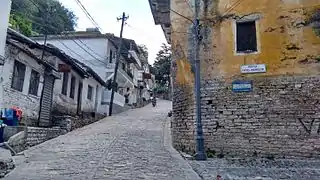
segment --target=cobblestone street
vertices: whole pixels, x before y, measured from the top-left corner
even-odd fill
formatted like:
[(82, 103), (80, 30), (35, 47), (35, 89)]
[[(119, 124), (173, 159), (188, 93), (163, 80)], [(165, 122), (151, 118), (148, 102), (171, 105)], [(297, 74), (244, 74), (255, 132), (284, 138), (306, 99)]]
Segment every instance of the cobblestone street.
[(221, 176), (223, 180), (277, 180), (281, 179), (290, 180), (319, 180), (320, 174), (320, 160), (311, 160), (313, 159), (305, 160), (282, 159), (277, 160), (259, 159), (252, 159), (248, 158), (244, 160), (244, 159), (216, 159), (209, 159), (206, 161), (198, 162), (200, 161), (189, 161), (194, 170), (200, 175), (203, 180), (212, 180), (216, 179), (217, 175)]
[(124, 113), (107, 118), (95, 123), (39, 145), (31, 148), (25, 152), (25, 155), (17, 159), (18, 166), (4, 179), (11, 180), (20, 180), (24, 179), (41, 180), (51, 179), (64, 180), (76, 179), (78, 180), (105, 179), (112, 180), (116, 179), (127, 180), (139, 179), (158, 180), (183, 180), (187, 179), (194, 180), (200, 179), (190, 166), (170, 145), (169, 122), (166, 116), (171, 106), (171, 102), (167, 101), (159, 101), (158, 105), (155, 109), (150, 105), (140, 109), (130, 110)]

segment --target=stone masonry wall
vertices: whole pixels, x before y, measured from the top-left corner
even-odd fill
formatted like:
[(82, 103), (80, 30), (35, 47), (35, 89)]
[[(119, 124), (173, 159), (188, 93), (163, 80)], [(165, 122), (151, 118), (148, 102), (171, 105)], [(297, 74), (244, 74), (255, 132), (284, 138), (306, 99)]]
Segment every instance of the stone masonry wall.
[(27, 138), (26, 142), (27, 146), (33, 146), (44, 142), (48, 140), (53, 138), (58, 137), (58, 136), (63, 134), (63, 132), (59, 127), (57, 128), (44, 128), (28, 127), (27, 130)]
[[(284, 76), (280, 77), (263, 77), (246, 80), (253, 80), (253, 91), (244, 93), (233, 93), (230, 82), (208, 81), (204, 81), (202, 85), (202, 119), (205, 138), (205, 146), (207, 150), (219, 154), (238, 157), (245, 156), (253, 156), (289, 158), (296, 157), (320, 157), (320, 109), (319, 105), (320, 99), (320, 80), (319, 76)], [(174, 108), (174, 116), (173, 127), (175, 147), (181, 150), (185, 149), (190, 152), (194, 151), (195, 135), (191, 127), (186, 125), (192, 125), (195, 121), (195, 114), (191, 111), (177, 111), (179, 106), (183, 107), (186, 102), (175, 97), (175, 103), (179, 103)]]
[(193, 93), (188, 91), (188, 87), (182, 88), (173, 88), (173, 117), (171, 123), (172, 137), (173, 145), (176, 149), (191, 153), (194, 153), (195, 145), (195, 117), (196, 119), (194, 100), (193, 102), (194, 97)]

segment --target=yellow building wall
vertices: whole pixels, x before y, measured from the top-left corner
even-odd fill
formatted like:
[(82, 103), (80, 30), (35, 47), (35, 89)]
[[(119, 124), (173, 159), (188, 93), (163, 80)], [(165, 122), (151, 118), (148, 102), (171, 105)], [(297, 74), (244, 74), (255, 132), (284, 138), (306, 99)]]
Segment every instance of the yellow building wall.
[[(319, 88), (320, 56), (320, 39), (306, 22), (313, 13), (315, 9), (320, 8), (320, 0), (202, 0), (201, 15), (201, 22), (205, 30), (201, 47), (200, 57), (201, 63), (201, 113), (206, 150), (233, 156), (256, 156), (269, 157), (269, 155), (280, 157), (319, 157), (318, 150), (320, 146), (319, 114), (320, 110), (318, 106), (320, 94)], [(172, 41), (173, 59), (174, 68), (172, 72), (173, 78), (173, 111), (172, 128), (173, 144), (175, 148), (193, 154), (195, 149), (195, 126), (196, 118), (194, 94), (194, 80), (191, 64), (192, 39), (190, 29), (193, 18), (193, 11), (184, 0), (171, 0)], [(235, 50), (235, 18), (251, 14), (259, 14), (260, 18), (257, 22), (258, 53), (249, 55), (236, 55)], [(241, 74), (240, 69), (243, 64), (267, 64), (267, 73)], [(232, 80), (247, 80), (252, 81), (252, 92), (236, 93), (232, 91)], [(203, 2), (208, 2), (208, 7), (203, 6)]]
[[(201, 20), (202, 24), (207, 26), (212, 29), (209, 38), (212, 43), (209, 50), (201, 52), (202, 76), (205, 79), (210, 79), (217, 76), (227, 80), (241, 75), (240, 70), (241, 65), (248, 64), (266, 64), (268, 73), (248, 75), (245, 76), (270, 76), (290, 74), (318, 74), (320, 69), (318, 59), (320, 56), (320, 37), (317, 37), (310, 25), (301, 25), (306, 22), (315, 9), (320, 8), (320, 0), (239, 0), (213, 0), (208, 8), (208, 12), (206, 16), (202, 5)], [(193, 75), (191, 71), (190, 62), (185, 58), (188, 50), (188, 34), (192, 33), (187, 29), (191, 26), (191, 22), (185, 18), (193, 19), (193, 6), (190, 7), (186, 0), (173, 0), (171, 3), (171, 9), (179, 13), (171, 12), (172, 32), (172, 44), (173, 52), (182, 50), (175, 47), (181, 47), (185, 55), (176, 57), (177, 63), (177, 74), (176, 81), (180, 84), (193, 84)], [(249, 55), (236, 55), (235, 50), (234, 15), (240, 17), (254, 13), (261, 14), (261, 18), (257, 22), (257, 36), (260, 53)], [(218, 19), (222, 16), (229, 16), (229, 18), (223, 18), (220, 22)], [(295, 47), (293, 50), (289, 48)]]
[[(236, 0), (220, 0), (217, 7), (211, 7), (211, 18), (217, 22), (212, 26), (213, 30), (212, 42), (216, 48), (212, 47), (213, 56), (218, 63), (215, 64), (209, 61), (204, 61), (202, 65), (206, 72), (204, 75), (211, 79), (214, 76), (222, 76), (227, 79), (240, 75), (240, 66), (247, 64), (266, 64), (267, 68), (267, 73), (250, 75), (247, 76), (269, 76), (289, 74), (318, 74), (320, 69), (318, 59), (320, 56), (320, 39), (313, 31), (312, 27), (303, 25), (309, 18), (316, 8), (320, 8), (320, 0), (286, 0), (282, 1), (274, 0), (244, 0), (240, 1)], [(248, 55), (235, 55), (235, 41), (234, 18), (225, 19), (220, 22), (215, 19), (219, 15), (235, 15), (241, 17), (254, 13), (261, 14), (261, 19), (257, 20), (257, 31), (258, 47), (261, 51), (256, 54)]]

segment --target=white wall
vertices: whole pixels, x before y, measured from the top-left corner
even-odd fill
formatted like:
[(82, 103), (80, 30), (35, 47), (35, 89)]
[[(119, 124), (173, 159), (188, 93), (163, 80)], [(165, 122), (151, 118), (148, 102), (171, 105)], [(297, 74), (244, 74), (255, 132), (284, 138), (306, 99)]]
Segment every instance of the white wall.
[[(36, 62), (35, 60), (30, 57), (12, 46), (6, 46), (6, 54), (5, 63), (2, 69), (2, 72), (0, 72), (2, 81), (0, 90), (2, 94), (1, 104), (1, 108), (10, 108), (14, 106), (21, 108), (23, 112), (23, 119), (27, 121), (28, 124), (33, 124), (38, 118), (40, 106), (40, 98), (42, 90), (43, 85), (43, 81), (44, 67)], [(25, 77), (23, 87), (23, 91), (21, 92), (17, 90), (11, 88), (12, 81), (12, 77), (14, 66), (14, 61), (16, 60), (26, 65)], [(38, 92), (37, 96), (28, 94), (29, 89), (30, 79), (32, 69), (40, 73), (40, 83), (38, 88)]]
[[(102, 87), (96, 80), (91, 77), (87, 79), (84, 79), (83, 83), (82, 104), (82, 110), (85, 112), (95, 112), (99, 110), (99, 106), (101, 105), (102, 91)], [(87, 98), (88, 92), (88, 85), (89, 85), (93, 88), (92, 95), (92, 100), (91, 100)], [(96, 91), (96, 90), (98, 86), (98, 91)], [(98, 92), (98, 94), (95, 93)], [(98, 105), (97, 106), (97, 107), (94, 106)]]
[[(82, 79), (78, 73), (73, 70), (72, 69), (70, 73), (69, 71), (67, 90), (67, 95), (62, 94), (63, 73), (61, 71), (61, 79), (57, 79), (55, 80), (53, 96), (53, 108), (54, 112), (64, 113), (68, 114), (73, 115), (77, 113), (77, 106), (78, 90), (79, 82), (82, 82)], [(75, 86), (75, 93), (74, 98), (70, 98), (70, 94), (71, 80), (72, 75), (74, 75), (76, 79)], [(58, 61), (57, 59), (57, 65), (60, 64), (64, 64), (64, 62), (59, 59)]]
[[(78, 96), (78, 90), (79, 84), (81, 81), (83, 85), (82, 89), (81, 104), (81, 110), (85, 112), (96, 112), (99, 108), (99, 107), (101, 100), (102, 87), (100, 83), (98, 83), (95, 79), (91, 77), (84, 79), (76, 72), (72, 69), (68, 77), (67, 95), (62, 94), (63, 73), (60, 74), (62, 78), (55, 81), (54, 92), (54, 105), (55, 111), (62, 112), (64, 112), (68, 114), (76, 114), (77, 112)], [(74, 98), (70, 98), (71, 78), (72, 74), (76, 78), (75, 89), (75, 93)], [(88, 85), (92, 86), (93, 88), (92, 96), (92, 100), (87, 99), (88, 87)], [(63, 61), (59, 60), (58, 59), (58, 64), (64, 63)], [(98, 93), (96, 97), (96, 88), (98, 85)], [(96, 101), (97, 103), (97, 107), (95, 107)]]
[[(107, 39), (97, 38), (80, 38), (83, 43), (83, 45), (80, 41), (76, 40), (75, 41), (80, 45), (77, 45), (73, 40), (65, 39), (61, 39), (57, 40), (53, 39), (49, 39), (48, 38), (47, 43), (52, 44), (62, 50), (67, 54), (69, 55), (90, 67), (103, 79), (107, 78), (106, 70), (109, 59), (108, 60), (109, 54), (110, 46), (108, 45), (109, 43)], [(89, 51), (88, 52), (94, 56), (94, 57), (90, 56), (86, 51)], [(36, 41), (42, 44), (43, 44), (43, 41)], [(81, 48), (82, 47), (87, 50), (85, 51)], [(94, 52), (90, 51), (91, 48)]]
[[(114, 94), (114, 103), (122, 107), (125, 105), (125, 100), (124, 96), (123, 96), (120, 94), (116, 92)], [(103, 92), (102, 97), (102, 101), (105, 105), (105, 103), (110, 103), (111, 95), (111, 90), (104, 89)]]
[(0, 3), (0, 61), (2, 56), (3, 58), (5, 54), (6, 39), (7, 35), (7, 30), (9, 22), (9, 18), (11, 7), (11, 0), (1, 0)]

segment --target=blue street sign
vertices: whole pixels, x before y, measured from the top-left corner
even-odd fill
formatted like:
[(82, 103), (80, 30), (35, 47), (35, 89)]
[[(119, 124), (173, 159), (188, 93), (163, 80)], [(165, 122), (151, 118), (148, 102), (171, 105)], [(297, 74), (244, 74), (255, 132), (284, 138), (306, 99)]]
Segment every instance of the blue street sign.
[(233, 82), (232, 83), (232, 91), (235, 92), (251, 92), (252, 90), (252, 81), (235, 81)]

